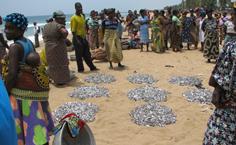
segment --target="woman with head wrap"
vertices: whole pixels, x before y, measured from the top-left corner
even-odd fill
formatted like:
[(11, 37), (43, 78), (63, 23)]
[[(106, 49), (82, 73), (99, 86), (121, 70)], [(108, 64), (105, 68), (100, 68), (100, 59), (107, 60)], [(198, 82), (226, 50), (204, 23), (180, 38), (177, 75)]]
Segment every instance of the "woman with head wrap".
[(219, 52), (219, 37), (217, 29), (217, 22), (215, 18), (213, 18), (212, 14), (213, 10), (207, 10), (207, 18), (203, 21), (202, 28), (201, 28), (204, 32), (205, 33), (204, 48), (203, 53), (204, 51), (204, 57), (207, 58), (208, 62), (211, 62), (211, 59), (217, 59)]
[(65, 27), (65, 18), (66, 18), (65, 14), (61, 11), (57, 11), (53, 13), (53, 18), (54, 18), (53, 22), (49, 23), (44, 26), (43, 37), (43, 39), (45, 43), (46, 57), (48, 65), (48, 72), (50, 77), (54, 82), (57, 85), (62, 85), (68, 83), (70, 80), (69, 62), (67, 54), (67, 49), (66, 45), (65, 40), (68, 34), (68, 32)]
[(123, 61), (123, 56), (122, 52), (121, 43), (118, 34), (118, 21), (115, 17), (115, 9), (108, 9), (107, 8), (106, 13), (108, 17), (102, 23), (103, 32), (104, 36), (104, 44), (107, 54), (108, 60), (110, 64), (110, 69), (114, 69), (113, 68), (112, 62), (117, 63), (118, 63), (118, 67), (122, 68), (125, 66), (121, 64), (122, 59)]
[(27, 18), (23, 15), (18, 13), (12, 13), (14, 14), (7, 15), (5, 19), (5, 30), (6, 36), (8, 40), (13, 40), (14, 42), (9, 49), (9, 59), (8, 72), (5, 79), (7, 90), (10, 95), (10, 99), (14, 114), (18, 139), (18, 145), (41, 145), (48, 144), (49, 140), (49, 136), (54, 126), (51, 115), (48, 101), (49, 91), (49, 81), (44, 68), (40, 67), (40, 60), (39, 56), (35, 51), (33, 44), (30, 40), (24, 37), (24, 33), (27, 28), (28, 22)]
[[(212, 102), (216, 108), (210, 118), (207, 127), (204, 138), (203, 145), (236, 145), (236, 54), (236, 33), (231, 34), (231, 38), (225, 43), (223, 48), (217, 60), (217, 62), (209, 81), (209, 85), (215, 88), (213, 94), (212, 98)], [(235, 27), (236, 26), (236, 22), (235, 15), (236, 17), (236, 12), (235, 10), (233, 23)], [(236, 27), (234, 28), (234, 32), (236, 32)]]

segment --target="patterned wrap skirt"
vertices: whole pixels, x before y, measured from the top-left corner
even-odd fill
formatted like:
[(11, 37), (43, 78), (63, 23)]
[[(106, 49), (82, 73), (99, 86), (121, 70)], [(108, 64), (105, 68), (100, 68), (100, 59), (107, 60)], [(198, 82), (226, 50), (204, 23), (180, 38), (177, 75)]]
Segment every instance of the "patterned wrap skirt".
[(236, 145), (236, 109), (215, 109), (214, 113), (212, 115), (209, 120), (207, 129), (205, 133), (205, 136), (203, 141), (203, 145)]
[(54, 124), (52, 118), (50, 109), (48, 101), (42, 101), (26, 100), (18, 99), (12, 95), (11, 95), (10, 99), (13, 110), (13, 113), (15, 118), (17, 137), (18, 135), (18, 145), (41, 145), (45, 144), (50, 141), (49, 140), (49, 136), (52, 135), (52, 129), (54, 128)]
[(112, 62), (117, 63), (121, 62), (123, 60), (123, 56), (122, 51), (120, 39), (119, 39), (117, 30), (107, 29), (105, 30), (104, 39), (104, 44), (107, 54), (108, 61)]

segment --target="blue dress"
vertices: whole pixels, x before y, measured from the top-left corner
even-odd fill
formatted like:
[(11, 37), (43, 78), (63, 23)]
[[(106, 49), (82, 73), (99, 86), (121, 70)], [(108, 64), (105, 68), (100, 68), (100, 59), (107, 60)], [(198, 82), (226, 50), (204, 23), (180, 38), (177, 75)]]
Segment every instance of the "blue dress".
[(1, 76), (0, 77), (0, 98), (1, 96), (0, 103), (0, 121), (1, 119), (0, 128), (0, 137), (1, 145), (17, 145), (17, 138), (15, 126), (15, 123), (12, 110), (10, 103), (9, 97), (3, 82)]
[[(148, 31), (149, 25), (147, 24), (141, 24), (140, 27), (140, 42), (143, 44), (148, 44), (149, 42), (149, 29)], [(140, 23), (144, 23), (148, 22), (148, 17), (146, 16), (142, 17), (139, 17), (139, 21)]]

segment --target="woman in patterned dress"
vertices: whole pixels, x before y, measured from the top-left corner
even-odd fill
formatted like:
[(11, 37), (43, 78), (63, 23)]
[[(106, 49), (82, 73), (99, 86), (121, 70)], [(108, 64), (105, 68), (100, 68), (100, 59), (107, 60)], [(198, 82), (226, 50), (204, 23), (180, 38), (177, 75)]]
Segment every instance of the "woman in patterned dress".
[[(203, 145), (236, 145), (236, 33), (235, 33), (230, 36), (230, 38), (224, 45), (222, 52), (220, 54), (215, 67), (213, 71), (209, 81), (209, 85), (213, 86), (215, 89), (213, 93), (212, 103), (216, 106), (216, 108), (210, 118), (208, 124), (203, 143)], [(234, 25), (236, 25), (235, 13), (234, 15)], [(236, 32), (236, 26), (233, 30)]]
[(18, 136), (18, 145), (48, 145), (52, 129), (54, 127), (51, 115), (48, 101), (49, 93), (49, 80), (46, 74), (45, 69), (39, 66), (40, 60), (39, 55), (35, 51), (33, 44), (30, 40), (24, 37), (24, 33), (27, 28), (28, 23), (27, 18), (23, 15), (18, 13), (14, 13), (9, 15), (4, 19), (6, 23), (5, 26), (5, 30), (6, 36), (8, 40), (13, 40), (14, 42), (9, 49), (9, 59), (8, 72), (6, 76), (5, 74), (5, 79), (7, 90), (10, 95), (10, 99), (15, 119), (17, 136)]
[(205, 33), (204, 48), (203, 53), (204, 51), (204, 57), (207, 58), (208, 62), (211, 62), (211, 59), (217, 59), (217, 58), (219, 54), (219, 37), (217, 29), (217, 21), (212, 15), (213, 10), (207, 10), (207, 17), (204, 21), (202, 25), (202, 29)]
[(159, 12), (160, 11), (156, 10), (154, 12), (154, 17), (152, 21), (151, 20), (152, 34), (152, 49), (154, 52), (161, 53), (165, 51), (164, 44), (164, 38), (161, 27), (161, 22), (159, 18)]
[(172, 19), (171, 29), (170, 27), (171, 31), (170, 29), (171, 42), (171, 46), (174, 52), (181, 51), (182, 51), (182, 46), (181, 31), (181, 22), (179, 18), (178, 19), (179, 12), (177, 10), (173, 10), (173, 15), (171, 21)]

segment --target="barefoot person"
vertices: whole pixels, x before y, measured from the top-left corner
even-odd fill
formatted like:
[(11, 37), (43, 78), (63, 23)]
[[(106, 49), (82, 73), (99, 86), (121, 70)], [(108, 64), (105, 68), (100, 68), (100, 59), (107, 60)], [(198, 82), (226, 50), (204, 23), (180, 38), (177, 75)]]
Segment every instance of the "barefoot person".
[(140, 15), (141, 15), (138, 19), (140, 26), (140, 37), (141, 49), (141, 53), (143, 50), (143, 45), (147, 45), (146, 46), (147, 51), (149, 51), (149, 19), (147, 15), (147, 11), (143, 9), (140, 10)]
[(61, 11), (58, 11), (53, 13), (53, 18), (55, 19), (51, 22), (45, 25), (43, 33), (43, 39), (45, 43), (46, 57), (47, 62), (48, 66), (48, 72), (50, 77), (54, 82), (57, 85), (62, 85), (68, 83), (70, 80), (69, 62), (67, 54), (67, 48), (65, 42), (68, 32), (65, 27), (65, 18), (66, 18), (65, 14)]
[(71, 29), (73, 36), (73, 44), (75, 48), (76, 60), (77, 62), (78, 72), (84, 72), (83, 58), (84, 60), (90, 69), (90, 71), (94, 71), (98, 70), (95, 66), (92, 61), (91, 54), (89, 50), (89, 45), (87, 40), (86, 39), (86, 25), (85, 16), (83, 15), (83, 11), (81, 3), (77, 2), (75, 5), (76, 13), (71, 18)]
[(217, 22), (215, 18), (213, 18), (212, 14), (213, 10), (207, 10), (207, 18), (203, 21), (202, 28), (202, 29), (205, 33), (204, 48), (203, 53), (204, 51), (204, 57), (208, 59), (206, 60), (209, 62), (211, 62), (212, 59), (217, 59), (219, 52), (219, 37), (217, 29)]
[(108, 9), (107, 8), (106, 13), (108, 17), (108, 18), (103, 21), (102, 25), (104, 37), (104, 46), (106, 50), (108, 58), (108, 60), (110, 64), (110, 69), (113, 69), (113, 67), (112, 63), (118, 63), (118, 67), (124, 68), (123, 67), (125, 66), (121, 64), (122, 59), (123, 61), (123, 56), (122, 52), (121, 43), (118, 34), (118, 21), (115, 17), (115, 9)]
[(14, 13), (9, 15), (5, 19), (5, 30), (6, 36), (8, 40), (13, 40), (14, 42), (9, 49), (9, 57), (8, 73), (5, 79), (7, 90), (10, 95), (10, 99), (14, 114), (18, 139), (18, 145), (48, 145), (49, 141), (49, 136), (54, 126), (51, 115), (48, 101), (49, 91), (49, 81), (43, 68), (39, 67), (40, 60), (39, 56), (35, 51), (33, 44), (30, 40), (24, 37), (24, 33), (27, 28), (28, 22), (27, 18), (23, 15), (18, 13)]

